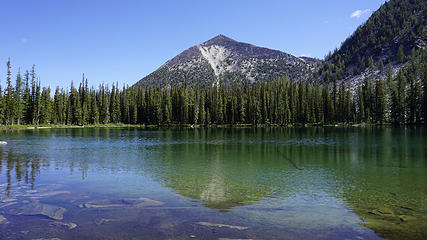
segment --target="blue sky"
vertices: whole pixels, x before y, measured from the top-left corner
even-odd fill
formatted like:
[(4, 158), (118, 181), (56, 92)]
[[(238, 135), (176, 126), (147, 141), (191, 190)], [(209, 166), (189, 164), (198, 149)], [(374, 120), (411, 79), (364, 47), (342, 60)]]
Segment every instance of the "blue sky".
[(53, 0), (14, 0), (2, 2), (0, 10), (0, 82), (4, 87), (6, 75), (6, 63), (9, 56), (11, 58), (14, 76), (18, 70), (30, 69), (34, 63), (43, 86), (59, 87), (68, 87), (71, 81), (79, 82), (84, 72), (91, 85), (117, 82), (131, 85), (156, 69), (166, 61), (189, 47), (205, 41), (219, 34), (223, 34), (236, 40), (283, 51), (299, 56), (304, 55), (323, 58), (329, 50), (333, 50), (375, 11), (383, 4), (385, 0), (363, 0), (353, 1), (331, 0), (318, 1), (312, 0), (286, 1), (282, 0), (272, 1), (227, 0), (207, 1), (151, 1), (123, 0), (119, 1), (75, 0), (71, 1)]

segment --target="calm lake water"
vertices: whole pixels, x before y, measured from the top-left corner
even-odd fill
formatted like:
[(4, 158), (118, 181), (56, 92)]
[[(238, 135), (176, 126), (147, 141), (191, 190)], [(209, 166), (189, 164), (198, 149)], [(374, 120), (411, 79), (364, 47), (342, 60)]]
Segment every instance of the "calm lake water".
[(79, 239), (383, 239), (427, 239), (427, 132), (425, 128), (313, 128), (271, 129), (199, 129), (165, 130), (86, 128), (82, 129), (47, 129), (0, 132), (0, 139), (9, 143), (0, 147), (0, 239), (36, 239), (40, 238)]

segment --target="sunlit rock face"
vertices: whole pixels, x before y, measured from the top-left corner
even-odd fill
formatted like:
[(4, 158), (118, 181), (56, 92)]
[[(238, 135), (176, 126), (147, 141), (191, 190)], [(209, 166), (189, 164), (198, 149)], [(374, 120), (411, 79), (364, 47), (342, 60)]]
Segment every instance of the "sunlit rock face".
[(309, 78), (312, 71), (316, 66), (317, 60), (309, 58), (299, 58), (287, 53), (275, 50), (255, 46), (247, 43), (239, 42), (222, 35), (218, 35), (210, 40), (190, 48), (168, 61), (157, 70), (137, 82), (134, 86), (144, 86), (149, 85), (172, 86), (182, 84), (185, 80), (188, 85), (216, 85), (220, 83), (226, 84), (239, 83), (246, 81), (252, 82), (267, 81), (286, 75), (295, 80), (304, 80)]

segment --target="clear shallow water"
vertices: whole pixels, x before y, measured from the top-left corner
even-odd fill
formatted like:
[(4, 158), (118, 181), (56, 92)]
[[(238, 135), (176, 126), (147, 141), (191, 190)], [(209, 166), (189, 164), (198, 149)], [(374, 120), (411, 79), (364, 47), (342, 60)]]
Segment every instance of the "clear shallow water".
[(90, 128), (86, 129), (48, 129), (1, 132), (0, 139), (9, 143), (0, 147), (0, 239), (28, 239), (47, 238), (74, 239), (309, 239), (427, 239), (427, 131), (422, 128), (329, 128), (273, 129), (206, 129), (158, 130)]

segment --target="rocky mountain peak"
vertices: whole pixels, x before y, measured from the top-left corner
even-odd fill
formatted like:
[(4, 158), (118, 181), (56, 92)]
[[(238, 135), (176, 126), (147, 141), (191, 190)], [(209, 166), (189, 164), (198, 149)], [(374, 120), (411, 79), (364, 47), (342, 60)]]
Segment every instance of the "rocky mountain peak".
[(209, 40), (189, 48), (167, 62), (154, 72), (145, 77), (133, 86), (160, 85), (178, 85), (185, 81), (190, 85), (214, 85), (220, 82), (227, 85), (236, 82), (248, 81), (252, 82), (263, 81), (268, 81), (286, 75), (293, 79), (298, 80), (307, 79), (308, 75), (316, 63), (316, 61), (308, 61), (280, 51), (256, 46), (248, 43), (239, 42), (221, 34)]
[(224, 35), (220, 34), (207, 41), (202, 43), (201, 45), (206, 46), (215, 45), (226, 46), (230, 44), (236, 43), (238, 42)]

